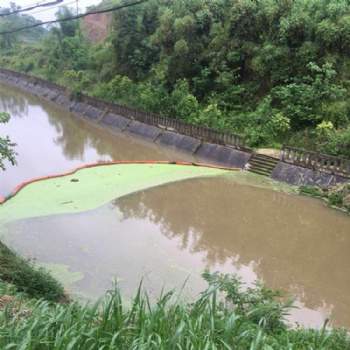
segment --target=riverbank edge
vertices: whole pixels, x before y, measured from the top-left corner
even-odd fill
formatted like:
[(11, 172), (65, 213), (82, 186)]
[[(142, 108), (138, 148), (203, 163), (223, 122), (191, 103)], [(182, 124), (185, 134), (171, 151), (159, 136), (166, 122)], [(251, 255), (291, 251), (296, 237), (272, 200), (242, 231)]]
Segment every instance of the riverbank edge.
[(38, 299), (42, 298), (51, 302), (63, 302), (69, 300), (68, 294), (64, 291), (63, 285), (54, 278), (51, 273), (43, 268), (37, 268), (34, 261), (23, 258), (19, 254), (8, 247), (0, 241), (0, 279), (7, 284), (3, 291), (4, 286), (0, 286), (0, 299), (11, 289), (10, 285), (14, 286), (16, 292), (25, 293), (24, 297), (28, 299), (34, 298)]
[[(243, 169), (249, 169), (252, 155), (252, 150), (243, 147), (241, 151), (231, 147), (207, 142), (203, 142), (199, 139), (178, 133), (160, 125), (156, 126), (147, 124), (136, 120), (131, 116), (125, 116), (111, 112), (107, 107), (104, 109), (78, 101), (66, 95), (65, 88), (59, 86), (55, 90), (55, 85), (42, 79), (36, 80), (36, 78), (28, 76), (28, 79), (24, 79), (22, 72), (19, 77), (12, 75), (8, 72), (0, 69), (0, 79), (28, 92), (47, 99), (59, 105), (81, 119), (93, 125), (97, 125), (112, 133), (128, 135), (150, 142), (162, 147), (171, 148), (196, 157), (201, 162), (211, 161), (219, 166)], [(336, 175), (329, 174), (275, 160), (276, 164), (268, 177), (273, 180), (295, 186), (315, 186), (321, 189), (335, 187), (346, 184), (349, 179)], [(341, 205), (336, 208), (349, 212), (348, 206), (344, 207)]]
[[(211, 161), (218, 165), (227, 167), (244, 169), (248, 167), (252, 153), (250, 149), (238, 150), (228, 146), (220, 145), (204, 141), (178, 133), (168, 128), (146, 124), (136, 120), (131, 116), (124, 116), (111, 112), (108, 108), (102, 109), (95, 106), (86, 104), (68, 96), (64, 93), (53, 88), (50, 82), (45, 83), (41, 78), (39, 83), (34, 77), (28, 76), (28, 80), (21, 77), (16, 77), (8, 73), (0, 72), (0, 78), (5, 82), (9, 83), (34, 94), (52, 101), (58, 104), (75, 115), (93, 124), (99, 125), (113, 132), (128, 134), (155, 143), (164, 147), (172, 148), (185, 153), (193, 155), (202, 162)], [(345, 183), (349, 180), (340, 176), (318, 172), (314, 170), (297, 166), (279, 161), (272, 171), (269, 177), (274, 180), (297, 186), (305, 185), (322, 187)]]
[[(37, 93), (36, 95), (38, 95)], [(90, 107), (91, 109), (91, 106)]]

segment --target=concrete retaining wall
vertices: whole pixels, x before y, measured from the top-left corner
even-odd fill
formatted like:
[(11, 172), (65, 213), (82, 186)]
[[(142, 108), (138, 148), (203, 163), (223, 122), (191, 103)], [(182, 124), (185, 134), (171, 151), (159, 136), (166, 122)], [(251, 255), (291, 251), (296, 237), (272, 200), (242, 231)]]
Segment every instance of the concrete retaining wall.
[(40, 96), (45, 97), (49, 94), (51, 90), (49, 88), (43, 87), (39, 94)]
[(64, 102), (67, 98), (64, 94), (60, 93), (59, 94), (55, 99), (55, 102), (61, 105), (63, 105)]
[(98, 122), (100, 119), (105, 113), (103, 110), (93, 107), (91, 107), (85, 111), (85, 117), (95, 122)]
[(209, 143), (204, 142), (201, 146), (196, 152), (196, 156), (203, 159), (203, 160), (208, 159), (215, 161), (216, 164), (221, 165), (227, 165), (231, 167), (244, 168), (249, 159), (252, 154), (240, 151), (231, 148)]
[(156, 140), (156, 142), (162, 145), (175, 148), (187, 153), (194, 154), (198, 148), (199, 146), (200, 148), (201, 143), (200, 141), (192, 137), (165, 130), (159, 136)]
[(58, 92), (51, 90), (50, 90), (46, 96), (48, 99), (52, 100), (52, 101), (56, 99), (59, 94)]
[[(78, 102), (69, 98), (63, 93), (51, 88), (50, 82), (46, 87), (43, 81), (35, 84), (22, 78), (15, 77), (6, 74), (0, 73), (0, 78), (10, 83), (56, 102), (76, 115), (84, 118), (94, 123), (97, 123), (109, 129), (134, 135), (153, 142), (160, 145), (174, 149), (180, 150), (188, 154), (194, 154), (199, 161), (206, 163), (208, 160), (216, 164), (229, 167), (244, 168), (249, 160), (251, 153), (242, 151), (232, 148), (206, 142), (201, 143), (201, 141), (192, 137), (170, 131), (159, 127), (148, 125), (132, 119), (88, 105), (82, 102)], [(272, 173), (271, 178), (280, 181), (293, 185), (312, 185), (327, 186), (331, 184), (346, 182), (347, 179), (337, 176), (322, 173), (318, 173), (312, 170), (280, 162), (275, 168)]]
[(71, 108), (71, 112), (82, 117), (86, 112), (88, 109), (90, 107), (82, 102), (76, 102)]
[(23, 79), (19, 79), (19, 81), (17, 83), (18, 85), (24, 87), (28, 85), (28, 81), (27, 81)]
[(126, 127), (127, 125), (131, 123), (131, 120), (123, 116), (112, 113), (107, 113), (105, 117), (101, 120), (101, 124), (108, 127), (115, 129), (122, 132)]
[(148, 139), (153, 141), (156, 140), (159, 135), (161, 131), (162, 130), (158, 128), (150, 125), (144, 124), (140, 122), (134, 120), (125, 128), (124, 132)]
[(348, 181), (348, 179), (338, 176), (319, 172), (309, 169), (285, 163), (279, 162), (271, 174), (271, 178), (278, 181), (285, 182), (289, 184), (298, 186), (302, 185), (319, 186), (326, 186), (333, 185), (337, 183), (344, 183)]

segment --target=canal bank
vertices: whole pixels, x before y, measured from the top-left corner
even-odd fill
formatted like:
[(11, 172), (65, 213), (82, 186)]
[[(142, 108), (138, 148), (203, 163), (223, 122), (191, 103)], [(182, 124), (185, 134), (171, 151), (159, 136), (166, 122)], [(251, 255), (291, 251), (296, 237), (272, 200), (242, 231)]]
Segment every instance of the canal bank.
[[(253, 151), (245, 146), (245, 140), (243, 136), (221, 132), (216, 130), (190, 124), (166, 117), (154, 115), (123, 106), (119, 106), (84, 95), (81, 102), (68, 96), (66, 88), (49, 82), (20, 73), (7, 71), (0, 69), (0, 78), (6, 82), (10, 83), (55, 102), (71, 112), (75, 115), (90, 122), (119, 133), (129, 134), (159, 145), (178, 150), (186, 154), (193, 155), (202, 162), (212, 162), (218, 165), (236, 168), (251, 168)], [(288, 147), (282, 150), (280, 159), (267, 175), (273, 179), (293, 185), (329, 186), (349, 181), (350, 175), (350, 160), (309, 152)]]
[[(304, 305), (301, 312), (304, 316), (295, 318), (305, 325), (317, 323), (322, 326), (323, 320), (331, 312), (339, 316), (334, 320), (337, 324), (347, 324), (348, 311), (341, 306), (348, 304), (346, 268), (348, 261), (347, 234), (349, 226), (349, 217), (340, 212), (328, 209), (322, 201), (306, 197), (284, 195), (266, 188), (269, 182), (273, 189), (286, 185), (246, 171), (230, 172), (227, 175), (183, 180), (143, 189), (117, 198), (114, 191), (129, 186), (128, 178), (134, 175), (132, 182), (139, 181), (136, 170), (121, 172), (116, 168), (109, 178), (104, 175), (101, 180), (85, 178), (90, 172), (77, 173), (43, 192), (53, 199), (53, 191), (61, 192), (68, 187), (67, 198), (58, 201), (58, 209), (79, 209), (78, 199), (85, 204), (96, 201), (98, 207), (76, 212), (59, 213), (41, 216), (34, 213), (28, 217), (19, 217), (5, 224), (10, 244), (25, 257), (35, 257), (39, 263), (53, 271), (58, 278), (63, 275), (65, 280), (74, 281), (77, 289), (98, 296), (110, 287), (111, 279), (115, 277), (126, 295), (134, 293), (142, 277), (147, 290), (157, 294), (164, 285), (167, 290), (181, 286), (190, 273), (194, 279), (193, 285), (197, 287), (201, 280), (199, 274), (207, 264), (214, 271), (218, 270), (229, 273), (238, 273), (247, 283), (258, 277), (272, 287), (282, 287)], [(18, 143), (18, 167), (13, 167), (16, 173), (27, 173), (27, 179), (34, 177), (27, 171), (45, 164), (44, 174), (54, 174), (61, 171), (55, 167), (62, 163), (63, 172), (76, 166), (70, 160), (78, 157), (83, 164), (108, 160), (167, 159), (167, 153), (154, 153), (161, 148), (154, 142), (143, 142), (141, 147), (132, 143), (133, 137), (124, 133), (109, 134), (97, 123), (85, 122), (57, 104), (10, 85), (0, 83), (0, 108), (10, 113), (12, 118), (2, 129)], [(0, 213), (8, 213), (5, 218), (36, 209), (39, 214), (51, 207), (35, 191), (33, 195), (23, 197), (32, 186), (40, 188), (43, 183), (27, 187), (2, 207)], [(91, 157), (86, 153), (88, 144), (97, 148)], [(109, 196), (101, 207), (97, 200), (104, 193)], [(176, 165), (167, 165), (169, 175), (173, 176)], [(178, 160), (193, 156), (178, 152)], [(140, 165), (140, 178), (146, 169), (147, 165)], [(154, 167), (154, 175), (159, 177), (160, 171)], [(165, 181), (168, 176), (163, 172), (160, 180)], [(59, 153), (67, 157), (68, 161), (61, 160)], [(12, 166), (2, 175), (9, 176)], [(74, 189), (81, 190), (74, 199)], [(24, 205), (17, 206), (22, 196)], [(255, 181), (260, 182), (258, 187), (252, 187)], [(105, 190), (99, 190), (98, 184), (103, 185)], [(108, 170), (108, 166), (95, 168)], [(124, 138), (129, 143), (122, 145)]]

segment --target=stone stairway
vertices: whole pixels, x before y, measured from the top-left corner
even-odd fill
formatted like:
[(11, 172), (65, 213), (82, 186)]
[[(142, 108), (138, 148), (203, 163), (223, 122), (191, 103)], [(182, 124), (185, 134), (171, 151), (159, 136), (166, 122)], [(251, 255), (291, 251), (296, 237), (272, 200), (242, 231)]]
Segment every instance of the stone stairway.
[(254, 173), (261, 175), (268, 176), (266, 177), (270, 176), (273, 170), (277, 164), (279, 160), (275, 158), (265, 155), (254, 153), (253, 153), (247, 164), (247, 170)]

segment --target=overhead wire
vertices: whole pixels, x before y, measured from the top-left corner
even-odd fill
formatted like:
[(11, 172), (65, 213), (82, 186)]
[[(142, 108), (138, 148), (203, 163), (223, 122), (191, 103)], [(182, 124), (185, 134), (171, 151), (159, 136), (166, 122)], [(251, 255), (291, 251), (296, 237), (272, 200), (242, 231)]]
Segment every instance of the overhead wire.
[[(26, 5), (25, 6), (24, 8), (35, 6), (40, 4), (48, 0), (40, 0), (42, 1), (38, 1), (34, 3)], [(9, 15), (13, 13), (12, 11), (11, 13), (5, 15)], [(0, 5), (0, 10), (2, 7)], [(23, 7), (19, 7), (22, 9), (23, 9)], [(4, 9), (5, 9), (7, 8), (2, 8)]]
[(0, 17), (10, 16), (10, 15), (22, 12), (33, 10), (39, 7), (45, 7), (57, 5), (62, 3), (65, 0), (56, 0), (51, 2), (42, 4), (38, 3), (34, 5), (27, 5), (30, 7), (21, 8), (21, 7), (17, 10), (10, 12), (11, 13), (0, 14)]
[(124, 4), (111, 8), (108, 9), (94, 10), (81, 14), (74, 16), (69, 17), (62, 19), (58, 19), (50, 21), (42, 22), (23, 27), (5, 31), (0, 32), (0, 35), (9, 34), (10, 34), (27, 29), (32, 28), (43, 25), (69, 21), (77, 19), (82, 18), (89, 15), (96, 14), (105, 13), (115, 11), (123, 8), (130, 7), (144, 3), (148, 1), (149, 0), (140, 0), (133, 2)]
[[(62, 5), (57, 5), (55, 6), (50, 7), (52, 8), (43, 9), (33, 12), (30, 14), (31, 16), (35, 14), (44, 12), (49, 11), (55, 8), (62, 6)], [(65, 4), (64, 3), (65, 7), (66, 5), (70, 5), (77, 2), (75, 1), (77, 0), (74, 0)]]
[(34, 6), (45, 2), (46, 1), (48, 0), (40, 0), (42, 1), (37, 1), (33, 3), (25, 5), (25, 7)]

